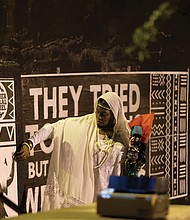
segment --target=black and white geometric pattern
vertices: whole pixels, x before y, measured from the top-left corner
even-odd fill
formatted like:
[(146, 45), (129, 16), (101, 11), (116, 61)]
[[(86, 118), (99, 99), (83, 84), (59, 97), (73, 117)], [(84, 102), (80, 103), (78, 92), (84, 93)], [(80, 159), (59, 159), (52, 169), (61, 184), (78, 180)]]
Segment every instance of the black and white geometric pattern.
[(3, 78), (5, 79), (0, 79), (0, 145), (1, 147), (6, 146), (15, 145), (16, 143), (16, 128), (15, 109), (15, 98), (14, 83), (14, 79), (9, 79)]
[(150, 112), (154, 112), (155, 116), (152, 131), (149, 150), (149, 162), (150, 160), (149, 172), (150, 176), (164, 176), (168, 178), (170, 183), (169, 191), (171, 200), (172, 199), (186, 196), (188, 192), (188, 175), (187, 171), (188, 159), (188, 89), (188, 74), (182, 73), (174, 73), (154, 74), (154, 72), (151, 76), (151, 95)]

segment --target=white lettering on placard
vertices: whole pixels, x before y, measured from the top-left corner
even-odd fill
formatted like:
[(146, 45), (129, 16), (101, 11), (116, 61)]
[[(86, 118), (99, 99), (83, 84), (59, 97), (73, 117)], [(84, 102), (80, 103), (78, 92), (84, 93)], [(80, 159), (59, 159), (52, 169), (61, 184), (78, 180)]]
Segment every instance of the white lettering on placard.
[(92, 92), (93, 93), (94, 105), (99, 95), (109, 91), (113, 91), (117, 93), (120, 97), (123, 103), (124, 111), (125, 113), (130, 112), (136, 112), (138, 109), (140, 105), (140, 90), (137, 84), (119, 84), (121, 85), (116, 84), (114, 85), (114, 89), (108, 84), (104, 84), (100, 85), (90, 85), (90, 92)]
[(34, 96), (34, 101), (33, 99), (34, 107), (34, 120), (38, 120), (39, 118), (39, 108), (38, 110), (39, 102), (38, 100), (40, 99), (38, 97), (42, 95), (42, 88), (30, 88), (29, 91), (30, 96)]
[(47, 175), (47, 170), (48, 172), (47, 166), (49, 162), (48, 160), (45, 160), (43, 161), (29, 162), (28, 165), (28, 178), (31, 179), (35, 177), (39, 177), (38, 178), (43, 176), (44, 177), (48, 176)]
[[(30, 207), (32, 211), (32, 213), (34, 213), (38, 212), (38, 207), (39, 197), (41, 197), (41, 200), (40, 205), (41, 203), (40, 211), (42, 208), (42, 200), (43, 202), (44, 193), (46, 185), (41, 185), (41, 186), (33, 188), (28, 188), (27, 195), (26, 206), (26, 210), (28, 214), (30, 211)], [(40, 192), (42, 193), (39, 193)]]
[(128, 112), (128, 105), (125, 104), (128, 103), (128, 94), (127, 96), (126, 91), (128, 91), (128, 84), (121, 84), (120, 87), (120, 97), (123, 103), (123, 106), (124, 112)]
[(79, 100), (82, 89), (82, 86), (79, 86), (77, 91), (76, 93), (73, 86), (68, 87), (70, 88), (71, 94), (73, 98), (74, 102), (74, 116), (78, 116), (78, 109), (79, 111), (78, 106)]
[(93, 95), (94, 104), (95, 106), (95, 103), (98, 97), (98, 92), (101, 92), (101, 85), (91, 85), (90, 88), (90, 92), (92, 92), (94, 96)]
[(65, 96), (63, 94), (69, 93), (68, 92), (68, 87), (66, 86), (62, 86), (60, 87), (59, 88), (59, 116), (65, 118), (63, 117), (67, 117), (68, 115), (68, 110), (64, 110), (64, 106), (67, 106), (68, 104), (68, 99), (63, 97)]
[[(68, 99), (63, 96), (69, 92), (70, 92), (72, 98), (74, 103), (74, 116), (78, 116), (78, 105), (80, 96), (83, 86), (79, 85), (76, 90), (75, 90), (74, 86), (67, 86), (53, 87), (49, 92), (50, 88), (46, 87), (42, 88), (30, 88), (29, 91), (30, 96), (33, 96), (34, 114), (34, 120), (39, 120), (39, 114), (40, 98), (41, 97), (43, 101), (43, 107), (44, 105), (43, 113), (43, 117), (44, 119), (48, 119), (48, 109), (52, 107), (52, 116), (53, 118), (57, 118), (68, 117), (68, 110), (64, 110), (64, 106), (69, 106)], [(53, 98), (49, 98), (48, 95), (51, 92), (51, 97)], [(58, 101), (58, 107), (59, 111), (57, 111), (57, 99)], [(58, 93), (58, 98), (57, 96)]]
[(49, 107), (53, 108), (53, 118), (56, 118), (57, 114), (57, 96), (56, 91), (57, 93), (57, 88), (55, 87), (53, 87), (52, 92), (52, 99), (49, 99), (48, 96), (48, 92), (49, 88), (45, 87), (44, 90), (44, 119), (48, 119), (48, 108), (51, 108)]
[(52, 152), (54, 147), (54, 142), (52, 141), (50, 145), (51, 146), (46, 146), (43, 141), (42, 143), (41, 141), (40, 145), (41, 149), (44, 153), (48, 154)]
[[(43, 119), (49, 119), (48, 110), (50, 108), (52, 108), (52, 118), (65, 118), (69, 116), (68, 110), (68, 106), (70, 105), (68, 97), (65, 97), (66, 94), (70, 93), (72, 100), (74, 104), (74, 116), (78, 116), (79, 112), (79, 101), (81, 94), (83, 86), (79, 85), (76, 89), (74, 86), (62, 86), (50, 88), (47, 87), (43, 88), (30, 88), (29, 95), (33, 96), (34, 114), (34, 120), (39, 120), (39, 107), (43, 105)], [(94, 105), (98, 97), (98, 96), (108, 91), (113, 91), (117, 93), (120, 97), (123, 103), (125, 113), (130, 112), (136, 112), (140, 105), (140, 90), (138, 84), (115, 84), (112, 89), (112, 86), (108, 84), (104, 84), (100, 85), (90, 85), (90, 91), (93, 95), (93, 101)], [(51, 98), (48, 97), (48, 94), (50, 94)], [(43, 103), (40, 103), (41, 99)]]
[(108, 84), (102, 84), (102, 94), (106, 93), (107, 92), (111, 92), (112, 91), (112, 87)]
[(140, 90), (137, 84), (130, 84), (129, 95), (130, 99), (129, 97), (129, 112), (136, 112), (138, 109), (140, 105)]

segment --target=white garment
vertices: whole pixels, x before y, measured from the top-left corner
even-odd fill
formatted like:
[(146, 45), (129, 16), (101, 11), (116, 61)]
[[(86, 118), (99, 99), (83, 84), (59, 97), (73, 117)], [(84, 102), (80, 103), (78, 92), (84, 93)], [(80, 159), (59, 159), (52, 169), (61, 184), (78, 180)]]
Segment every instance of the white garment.
[(42, 210), (57, 209), (62, 207), (66, 207), (83, 204), (91, 203), (96, 200), (96, 196), (97, 192), (107, 187), (110, 175), (119, 175), (120, 171), (120, 162), (122, 154), (122, 142), (126, 147), (128, 143), (128, 130), (127, 121), (124, 115), (121, 101), (115, 93), (110, 92), (100, 96), (109, 104), (111, 109), (114, 114), (116, 121), (116, 125), (114, 129), (115, 133), (114, 141), (116, 142), (109, 150), (108, 158), (106, 160), (100, 168), (96, 170), (94, 168), (97, 164), (95, 163), (97, 155), (98, 155), (100, 159), (105, 155), (95, 154), (97, 138), (97, 127), (95, 113), (79, 117), (72, 117), (61, 120), (53, 124), (46, 125), (33, 136), (31, 140), (35, 145), (46, 139), (51, 135), (54, 141), (54, 148), (51, 157), (46, 189), (45, 189), (43, 206)]
[[(97, 198), (97, 194), (102, 190), (108, 187), (109, 182), (109, 178), (112, 174), (113, 175), (119, 176), (121, 172), (121, 164), (120, 164), (123, 153), (123, 145), (122, 145), (118, 142), (114, 142), (112, 148), (111, 146), (108, 150), (108, 154), (107, 155), (105, 151), (101, 152), (98, 148), (96, 144), (94, 147), (94, 157), (93, 155), (94, 163), (94, 177), (95, 183), (94, 197), (93, 201), (95, 202)], [(100, 139), (101, 147), (105, 149), (107, 146), (107, 141), (105, 140), (109, 138), (104, 136), (106, 135), (100, 135)], [(105, 162), (101, 165), (101, 161)], [(101, 166), (98, 166), (99, 163)], [(103, 160), (106, 159), (105, 161)]]

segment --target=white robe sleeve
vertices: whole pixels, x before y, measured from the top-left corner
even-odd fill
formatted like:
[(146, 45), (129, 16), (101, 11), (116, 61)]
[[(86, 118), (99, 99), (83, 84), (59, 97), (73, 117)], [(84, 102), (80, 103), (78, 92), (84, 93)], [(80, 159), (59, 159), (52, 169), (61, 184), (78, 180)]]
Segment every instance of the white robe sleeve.
[(31, 140), (33, 144), (33, 147), (40, 143), (40, 142), (44, 141), (49, 138), (53, 138), (53, 136), (54, 124), (45, 124), (42, 128), (35, 132), (34, 135), (29, 138), (30, 142)]

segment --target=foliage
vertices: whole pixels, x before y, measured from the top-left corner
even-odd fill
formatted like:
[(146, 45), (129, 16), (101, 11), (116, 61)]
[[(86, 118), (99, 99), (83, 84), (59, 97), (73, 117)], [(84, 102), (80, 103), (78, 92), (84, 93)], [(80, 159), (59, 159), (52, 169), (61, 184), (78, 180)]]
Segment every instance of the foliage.
[(6, 66), (19, 65), (14, 61), (6, 61), (0, 60), (0, 67), (6, 67), (4, 66), (8, 67)]
[(151, 57), (150, 52), (148, 48), (148, 45), (156, 41), (156, 38), (159, 32), (157, 27), (157, 23), (159, 19), (164, 18), (170, 18), (173, 13), (175, 12), (175, 8), (170, 5), (169, 1), (162, 3), (158, 8), (154, 10), (150, 16), (148, 21), (147, 21), (141, 26), (136, 28), (132, 37), (132, 44), (126, 48), (125, 52), (129, 55), (136, 54), (137, 57), (140, 62), (142, 62), (146, 59), (152, 58)]

